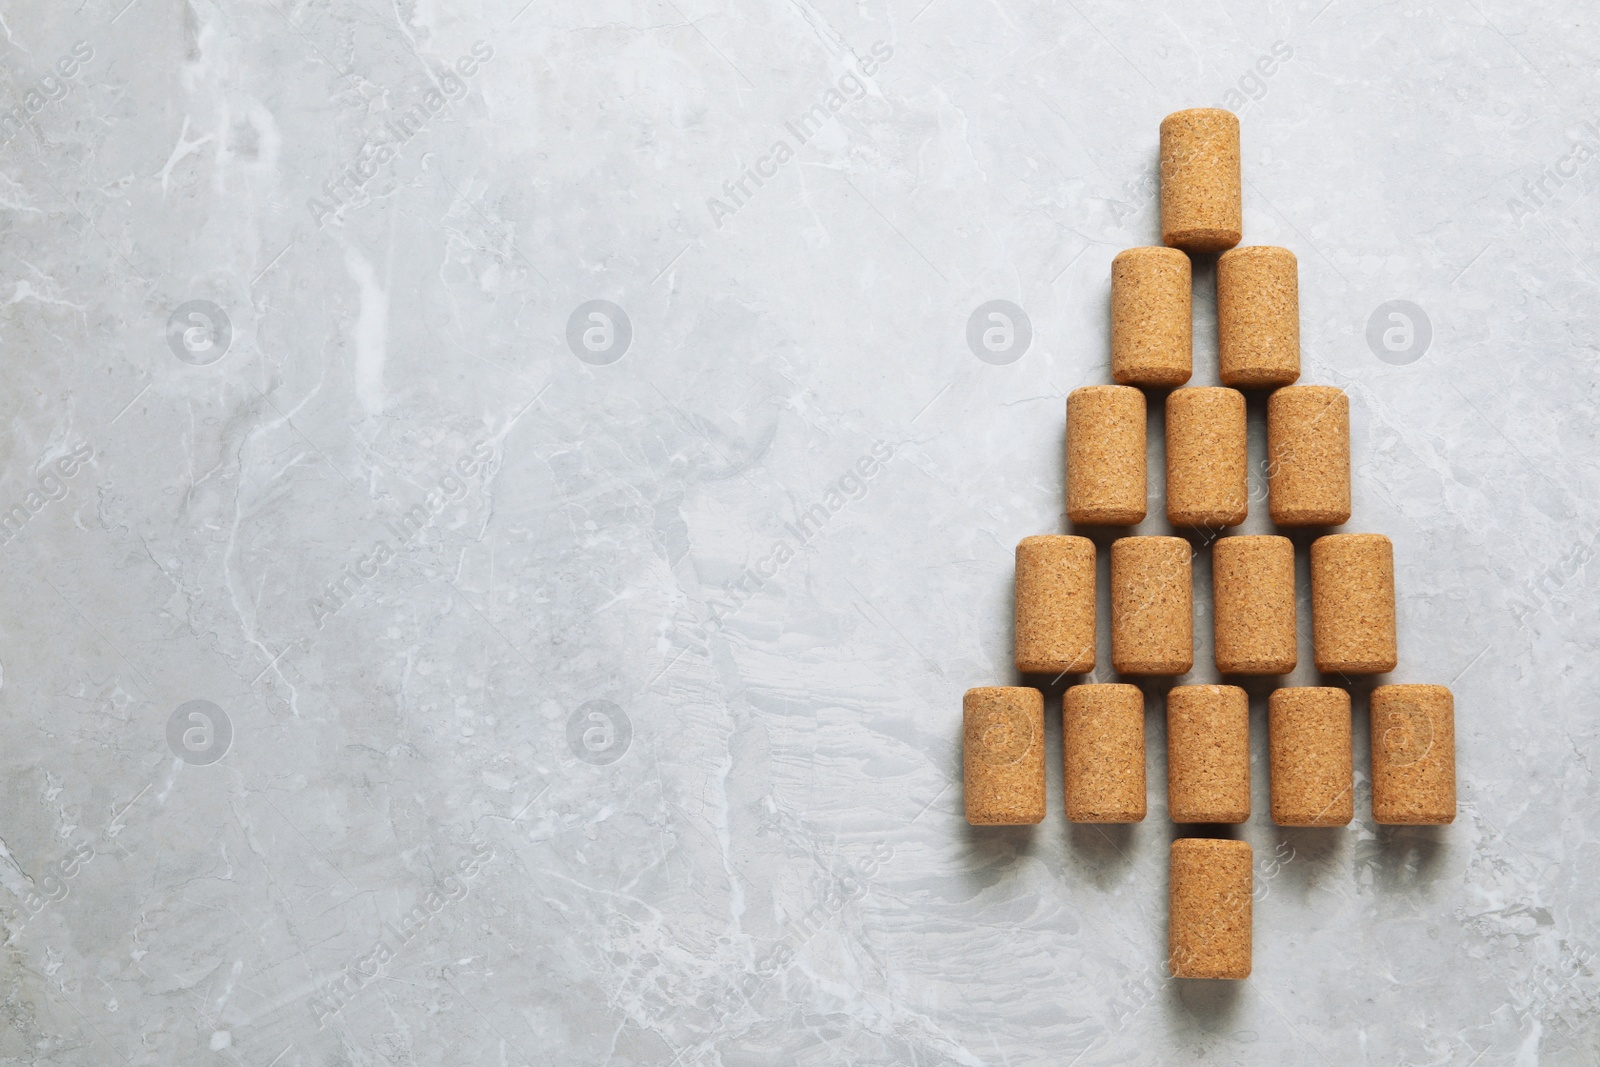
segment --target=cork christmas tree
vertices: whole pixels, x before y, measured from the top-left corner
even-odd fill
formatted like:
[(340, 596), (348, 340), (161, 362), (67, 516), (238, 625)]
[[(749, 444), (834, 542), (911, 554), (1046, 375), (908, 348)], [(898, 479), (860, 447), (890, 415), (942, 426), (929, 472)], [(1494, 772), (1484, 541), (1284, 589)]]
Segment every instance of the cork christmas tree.
[[(1112, 383), (1075, 388), (1066, 400), (1065, 513), (1073, 526), (1124, 529), (1110, 544), (1111, 670), (1097, 675), (1096, 543), (1068, 533), (1030, 536), (1016, 548), (1014, 667), (1041, 684), (971, 689), (964, 710), (966, 814), (972, 825), (1036, 824), (1048, 816), (1041, 688), (1068, 680), (1062, 701), (1066, 817), (1076, 823), (1138, 822), (1145, 818), (1145, 690), (1128, 681), (1189, 675), (1194, 666), (1193, 557), (1210, 553), (1214, 666), (1219, 676), (1285, 676), (1298, 667), (1295, 542), (1286, 536), (1230, 534), (1251, 512), (1246, 427), (1250, 405), (1265, 405), (1267, 513), (1274, 528), (1324, 531), (1308, 545), (1313, 657), (1323, 685), (1279, 687), (1268, 700), (1270, 818), (1279, 825), (1339, 830), (1355, 818), (1350, 692), (1352, 677), (1388, 673), (1398, 664), (1393, 545), (1381, 533), (1335, 530), (1352, 520), (1349, 401), (1338, 387), (1301, 382), (1298, 262), (1289, 248), (1239, 245), (1243, 237), (1239, 121), (1229, 110), (1193, 109), (1170, 114), (1160, 125), (1161, 246), (1128, 249), (1114, 257), (1110, 278)], [(1252, 969), (1252, 858), (1249, 843), (1229, 838), (1221, 828), (1251, 819), (1248, 695), (1229, 684), (1180, 684), (1166, 691), (1169, 818), (1212, 831), (1177, 839), (1170, 849), (1168, 968), (1173, 977), (1243, 979)], [(1449, 689), (1435, 685), (1379, 685), (1370, 693), (1372, 818), (1379, 824), (1443, 824), (1455, 819), (1454, 703)], [(1192, 258), (1215, 258), (1219, 386), (1192, 385)], [(1147, 507), (1147, 406), (1164, 401), (1152, 390), (1165, 390), (1166, 507)], [(1149, 512), (1163, 513), (1178, 536), (1132, 536)]]

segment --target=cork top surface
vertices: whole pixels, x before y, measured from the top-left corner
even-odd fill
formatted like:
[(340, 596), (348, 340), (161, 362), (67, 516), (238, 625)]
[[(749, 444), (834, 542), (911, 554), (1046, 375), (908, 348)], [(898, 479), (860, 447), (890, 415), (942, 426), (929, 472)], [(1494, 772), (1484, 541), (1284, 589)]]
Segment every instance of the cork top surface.
[(1273, 391), (1268, 401), (1278, 401), (1280, 397), (1286, 400), (1321, 398), (1326, 402), (1332, 402), (1346, 395), (1342, 389), (1334, 386), (1307, 384), (1297, 384), (1282, 387)]
[(1223, 261), (1230, 262), (1258, 258), (1262, 259), (1281, 260), (1297, 263), (1297, 257), (1290, 249), (1279, 246), (1263, 246), (1238, 246), (1223, 253), (1219, 258), (1219, 268)]
[(1118, 696), (1137, 695), (1143, 700), (1143, 690), (1135, 685), (1124, 683), (1087, 683), (1071, 687), (1067, 690), (1068, 694), (1077, 693), (1084, 697), (1097, 696)]
[(1035, 688), (1023, 686), (994, 686), (992, 687), (975, 687), (967, 690), (965, 696), (977, 700), (1000, 700), (1007, 699), (1037, 702), (1041, 708), (1043, 697), (1041, 692)]
[(1348, 706), (1350, 700), (1348, 692), (1342, 688), (1334, 687), (1299, 686), (1286, 686), (1273, 691), (1269, 698), (1271, 702), (1295, 701), (1305, 699), (1318, 699), (1339, 698)]
[(1136, 387), (1120, 385), (1093, 385), (1079, 387), (1071, 391), (1068, 398), (1070, 402), (1073, 397), (1093, 397), (1116, 398), (1127, 400), (1137, 400), (1142, 409), (1144, 398), (1142, 391)]
[(1239, 119), (1233, 112), (1220, 108), (1193, 108), (1178, 111), (1167, 115), (1160, 124), (1160, 132), (1165, 133), (1174, 128), (1202, 125), (1232, 127), (1235, 131), (1240, 127)]
[(1392, 549), (1392, 543), (1386, 535), (1371, 533), (1340, 533), (1324, 535), (1316, 539), (1311, 546), (1313, 551), (1340, 547), (1383, 546)]
[(1376, 697), (1380, 692), (1397, 697), (1417, 697), (1450, 698), (1453, 702), (1453, 693), (1447, 686), (1435, 684), (1415, 683), (1398, 683), (1380, 686), (1373, 692)]
[(1113, 267), (1122, 262), (1144, 259), (1156, 259), (1169, 261), (1174, 265), (1188, 266), (1189, 256), (1180, 249), (1167, 246), (1142, 246), (1124, 249), (1113, 258)]
[(1117, 539), (1112, 544), (1113, 551), (1125, 546), (1125, 550), (1162, 547), (1171, 550), (1180, 548), (1187, 554), (1189, 550), (1189, 543), (1185, 538), (1168, 535), (1137, 535)]
[(1048, 534), (1026, 536), (1018, 543), (1019, 547), (1036, 547), (1079, 548), (1086, 547), (1093, 548), (1093, 542), (1087, 538), (1075, 535)]
[(1244, 396), (1238, 390), (1225, 386), (1190, 386), (1174, 390), (1168, 397), (1169, 404), (1175, 401), (1181, 403), (1185, 401), (1194, 402), (1204, 401), (1227, 404), (1240, 407), (1244, 406)]
[(1270, 545), (1293, 544), (1289, 539), (1280, 535), (1248, 535), (1240, 534), (1219, 538), (1215, 544), (1218, 548), (1226, 546), (1228, 550), (1241, 549)]
[(1179, 838), (1172, 841), (1170, 851), (1174, 855), (1238, 857), (1251, 855), (1251, 847), (1247, 842), (1228, 839), (1204, 838)]
[(1235, 698), (1247, 695), (1244, 689), (1236, 686), (1217, 684), (1203, 684), (1173, 687), (1169, 692), (1169, 702), (1174, 698), (1205, 695)]

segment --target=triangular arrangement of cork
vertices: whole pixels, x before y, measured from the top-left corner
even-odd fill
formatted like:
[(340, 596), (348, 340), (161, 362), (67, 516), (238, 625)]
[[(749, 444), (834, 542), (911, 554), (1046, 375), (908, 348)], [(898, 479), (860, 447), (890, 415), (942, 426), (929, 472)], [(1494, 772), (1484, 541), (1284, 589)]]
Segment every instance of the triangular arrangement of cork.
[[(1245, 521), (1249, 506), (1245, 389), (1266, 389), (1268, 512), (1277, 527), (1338, 527), (1351, 519), (1349, 400), (1340, 388), (1301, 384), (1297, 260), (1284, 247), (1242, 247), (1239, 121), (1225, 109), (1192, 109), (1171, 114), (1160, 124), (1161, 247), (1127, 249), (1114, 258), (1111, 282), (1113, 385), (1076, 388), (1066, 400), (1067, 516), (1077, 525), (1128, 526), (1145, 520), (1146, 499), (1146, 387), (1182, 387), (1192, 375), (1191, 254), (1215, 254), (1220, 387), (1174, 388), (1165, 401), (1167, 518), (1198, 537), (1128, 536), (1111, 543), (1111, 660), (1122, 676), (1180, 676), (1193, 668), (1192, 555), (1211, 551), (1215, 664), (1222, 675), (1284, 675), (1297, 665), (1295, 545), (1284, 536), (1215, 536)], [(1398, 663), (1392, 545), (1382, 534), (1330, 533), (1309, 545), (1314, 658), (1318, 671), (1341, 677), (1387, 673)], [(1372, 817), (1379, 824), (1449, 824), (1456, 812), (1453, 696), (1443, 685), (1381, 685), (1370, 698)], [(1271, 817), (1280, 826), (1343, 827), (1354, 817), (1351, 695), (1341, 687), (1287, 687), (1271, 692), (1268, 715)], [(1168, 966), (1173, 977), (1243, 979), (1251, 973), (1253, 862), (1248, 842), (1190, 836), (1171, 843)], [(1249, 719), (1247, 692), (1230, 684), (1174, 686), (1166, 696), (1169, 815), (1178, 824), (1238, 824), (1250, 816)], [(1078, 684), (1066, 688), (1063, 703), (1065, 808), (1069, 821), (1088, 823), (1138, 822), (1146, 815), (1144, 693), (1131, 684)], [(1096, 545), (1082, 536), (1047, 535), (1025, 538), (1016, 549), (1015, 662), (1024, 674), (1079, 675), (1094, 670), (1096, 654)], [(1031, 687), (988, 687), (964, 694), (965, 817), (974, 825), (1033, 824), (1047, 812), (1043, 693)]]

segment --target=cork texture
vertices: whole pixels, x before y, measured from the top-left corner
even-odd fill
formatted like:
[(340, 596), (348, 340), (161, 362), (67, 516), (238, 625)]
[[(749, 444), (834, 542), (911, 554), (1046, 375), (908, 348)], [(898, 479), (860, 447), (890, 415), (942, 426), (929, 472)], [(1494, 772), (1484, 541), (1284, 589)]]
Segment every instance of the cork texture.
[(1336, 534), (1318, 538), (1310, 548), (1314, 658), (1319, 671), (1349, 674), (1371, 674), (1391, 671), (1397, 664), (1396, 618), (1392, 543), (1386, 536), (1375, 534)]
[(1117, 255), (1112, 262), (1111, 301), (1111, 343), (1113, 379), (1120, 384), (1161, 387), (1183, 385), (1192, 375), (1192, 282), (1190, 258), (1180, 250), (1155, 246), (1127, 249)]
[(1290, 386), (1273, 391), (1268, 402), (1268, 464), (1269, 510), (1272, 520), (1280, 526), (1340, 525), (1350, 519), (1351, 510), (1349, 400), (1343, 390), (1326, 386)]
[(1247, 694), (1239, 687), (1218, 685), (1175, 686), (1167, 696), (1168, 795), (1169, 817), (1177, 823), (1242, 823), (1250, 817), (1249, 711)]
[(1268, 717), (1271, 815), (1276, 824), (1284, 826), (1319, 827), (1342, 826), (1351, 822), (1354, 812), (1351, 712), (1350, 694), (1343, 689), (1327, 687), (1280, 688), (1270, 695)]
[(1125, 684), (1089, 684), (1067, 688), (1063, 700), (1063, 731), (1066, 808), (1068, 820), (1081, 823), (1125, 823), (1142, 821), (1146, 814), (1144, 695), (1138, 687)]
[(1218, 259), (1216, 284), (1219, 372), (1223, 384), (1243, 388), (1279, 387), (1293, 384), (1300, 375), (1300, 344), (1297, 259), (1289, 249), (1270, 246), (1248, 246), (1228, 250)]
[(1144, 395), (1139, 389), (1125, 386), (1088, 386), (1073, 390), (1067, 398), (1066, 472), (1068, 516), (1072, 522), (1087, 525), (1131, 525), (1143, 521), (1146, 513), (1146, 412)]
[(1113, 542), (1111, 554), (1113, 666), (1119, 673), (1144, 675), (1175, 675), (1185, 673), (1193, 667), (1193, 627), (1191, 549), (1183, 538), (1150, 536), (1121, 538)]
[(1227, 840), (1180, 838), (1171, 844), (1169, 883), (1169, 972), (1176, 978), (1245, 979), (1252, 973), (1252, 939), (1253, 852), (1247, 842)]
[(1448, 824), (1454, 820), (1457, 811), (1453, 695), (1446, 686), (1406, 684), (1381, 686), (1372, 691), (1370, 708), (1373, 818), (1379, 824)]
[(1220, 387), (1177, 388), (1166, 400), (1166, 505), (1168, 519), (1173, 525), (1212, 529), (1236, 526), (1246, 519), (1248, 512), (1246, 409), (1244, 395), (1233, 389)]
[(963, 739), (965, 814), (972, 825), (1015, 825), (1040, 823), (1046, 814), (1046, 794), (1043, 696), (1038, 690), (1024, 687), (991, 687), (969, 689), (963, 697)]
[(1242, 237), (1240, 123), (1233, 113), (1223, 109), (1201, 108), (1170, 113), (1160, 124), (1160, 187), (1162, 243), (1192, 252), (1217, 252), (1237, 245)]
[(1095, 667), (1096, 609), (1095, 546), (1088, 538), (1059, 535), (1043, 535), (1024, 538), (1016, 548), (1015, 598), (1015, 667), (1023, 673), (1082, 673)]
[(1212, 556), (1214, 652), (1218, 671), (1227, 674), (1260, 675), (1285, 674), (1297, 665), (1298, 640), (1295, 595), (1295, 566), (1293, 542), (1281, 536), (1238, 536), (1221, 538), (1213, 544)]

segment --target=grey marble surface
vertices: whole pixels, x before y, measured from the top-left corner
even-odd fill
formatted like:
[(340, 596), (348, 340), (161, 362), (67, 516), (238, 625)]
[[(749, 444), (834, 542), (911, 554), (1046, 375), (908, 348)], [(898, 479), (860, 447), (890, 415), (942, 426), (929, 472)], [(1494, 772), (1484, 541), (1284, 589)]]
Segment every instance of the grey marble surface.
[[(0, 925), (0, 1063), (99, 1065), (987, 1064), (1590, 1065), (1600, 1062), (1600, 852), (1595, 839), (1597, 375), (1600, 40), (1588, 5), (1491, 3), (1123, 5), (1070, 0), (530, 4), (279, 0), (24, 0), (4, 10), (0, 132), (0, 390), (6, 421), (0, 479)], [(1126, 830), (1067, 826), (1052, 759), (1049, 820), (1033, 830), (970, 830), (961, 816), (959, 721), (963, 689), (1009, 682), (1012, 550), (1024, 535), (1062, 531), (1063, 396), (1106, 380), (1109, 260), (1157, 237), (1154, 166), (1159, 118), (1196, 104), (1235, 107), (1244, 125), (1246, 242), (1288, 245), (1301, 259), (1305, 377), (1351, 393), (1356, 529), (1395, 540), (1403, 680), (1451, 683), (1457, 696), (1461, 808), (1451, 828), (1379, 829), (1370, 822), (1364, 699), (1357, 699), (1358, 817), (1343, 831), (1283, 831), (1266, 818), (1264, 687), (1254, 689), (1255, 974), (1245, 983), (1177, 982), (1163, 976), (1167, 847), (1161, 685), (1150, 685), (1150, 818)], [(969, 344), (969, 318), (1001, 299), (1028, 321), (1000, 353)], [(1215, 382), (1213, 276), (1196, 272), (1197, 385)], [(1195, 681), (1213, 681), (1202, 555)], [(1260, 399), (1251, 402), (1253, 460), (1262, 456)]]

